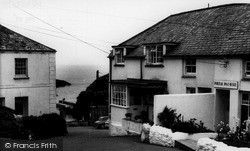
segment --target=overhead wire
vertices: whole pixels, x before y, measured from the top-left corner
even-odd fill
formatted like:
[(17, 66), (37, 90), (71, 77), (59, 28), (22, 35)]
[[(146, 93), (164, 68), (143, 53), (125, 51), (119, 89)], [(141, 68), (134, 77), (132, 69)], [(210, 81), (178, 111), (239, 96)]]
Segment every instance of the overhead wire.
[(46, 7), (44, 8), (49, 8), (54, 10), (55, 9), (61, 10), (64, 11), (71, 11), (83, 13), (88, 14), (92, 14), (96, 15), (107, 16), (119, 18), (121, 19), (122, 18), (137, 20), (147, 21), (154, 22), (159, 22), (156, 20), (143, 18), (137, 17), (124, 16), (118, 15), (109, 14), (105, 13), (95, 12), (84, 11), (69, 9), (60, 8), (56, 7)]
[[(77, 42), (81, 42), (75, 39), (72, 39), (64, 37), (51, 34), (43, 32), (42, 32), (35, 30), (30, 29), (18, 26), (6, 23), (4, 23), (2, 21), (0, 21), (1, 24), (1, 22), (4, 24), (18, 28), (26, 30), (33, 32), (34, 32), (46, 35), (54, 37), (63, 39), (68, 40), (74, 41)], [(93, 45), (98, 45), (104, 47), (108, 47), (106, 46), (94, 43), (89, 43)]]
[(104, 53), (108, 54), (110, 53), (106, 51), (101, 49), (101, 48), (98, 47), (94, 45), (79, 38), (67, 32), (66, 32), (63, 30), (47, 22), (32, 14), (14, 5), (14, 7), (16, 7), (18, 9), (31, 16), (48, 25), (67, 35), (77, 40), (90, 46)]

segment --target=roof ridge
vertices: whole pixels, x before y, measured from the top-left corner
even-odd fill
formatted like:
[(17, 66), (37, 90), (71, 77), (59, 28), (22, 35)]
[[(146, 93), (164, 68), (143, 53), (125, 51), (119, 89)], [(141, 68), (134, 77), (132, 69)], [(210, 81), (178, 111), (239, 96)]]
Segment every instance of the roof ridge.
[(219, 5), (207, 8), (203, 8), (194, 10), (186, 11), (187, 12), (182, 12), (175, 14), (173, 14), (163, 19), (151, 26), (142, 31), (128, 39), (119, 44), (118, 45), (118, 46), (122, 46), (125, 43), (139, 35), (156, 26), (159, 24), (160, 24), (165, 21), (169, 18), (174, 16), (181, 15), (186, 13), (190, 13), (199, 11), (203, 11), (205, 10), (217, 8), (222, 7), (236, 5), (249, 5), (250, 7), (250, 3), (229, 3), (231, 4), (227, 4)]
[[(19, 33), (14, 31), (15, 30), (10, 29), (5, 26), (1, 24), (0, 23), (0, 28), (4, 28), (10, 32), (14, 34), (16, 34), (21, 37), (24, 37), (22, 38), (29, 40), (27, 41), (31, 41), (31, 42), (42, 46), (43, 47), (47, 48), (49, 50), (43, 49), (45, 50), (34, 50), (36, 49), (32, 50), (26, 50), (29, 51), (40, 52), (40, 51), (44, 52), (42, 51), (47, 52), (56, 52), (56, 50), (52, 48), (51, 48), (48, 46), (34, 40), (30, 38)], [(1, 45), (0, 47), (0, 51), (11, 51), (9, 50), (1, 49)], [(5, 32), (2, 30), (0, 32), (1, 35), (1, 32)], [(19, 50), (16, 50), (16, 51), (20, 51)], [(20, 50), (21, 51), (22, 51), (24, 50)]]
[(214, 6), (205, 8), (203, 8), (192, 10), (187, 11), (174, 14), (173, 14), (168, 17), (172, 16), (181, 15), (183, 14), (196, 12), (201, 11), (212, 9), (223, 7), (228, 6), (240, 5), (239, 6), (245, 5), (249, 5), (250, 7), (250, 3), (229, 3), (231, 4), (226, 4)]

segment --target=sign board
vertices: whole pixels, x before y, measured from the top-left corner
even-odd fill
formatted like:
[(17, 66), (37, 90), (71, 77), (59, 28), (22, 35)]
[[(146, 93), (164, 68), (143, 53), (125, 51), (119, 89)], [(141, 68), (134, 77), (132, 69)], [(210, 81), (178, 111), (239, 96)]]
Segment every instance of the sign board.
[(238, 82), (236, 81), (225, 81), (215, 80), (214, 82), (214, 86), (215, 88), (219, 88), (234, 89), (238, 89)]

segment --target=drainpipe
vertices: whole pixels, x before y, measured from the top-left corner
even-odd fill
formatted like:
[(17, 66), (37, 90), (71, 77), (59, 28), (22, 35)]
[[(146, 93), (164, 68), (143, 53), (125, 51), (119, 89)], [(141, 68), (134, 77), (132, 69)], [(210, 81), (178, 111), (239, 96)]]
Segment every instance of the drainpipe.
[(142, 60), (143, 62), (143, 58), (140, 58), (140, 80), (144, 79), (143, 78), (143, 71), (142, 67), (143, 65)]
[(112, 112), (111, 111), (110, 107), (111, 99), (111, 87), (112, 73), (112, 60), (113, 59), (109, 58), (109, 96), (108, 109), (108, 113)]

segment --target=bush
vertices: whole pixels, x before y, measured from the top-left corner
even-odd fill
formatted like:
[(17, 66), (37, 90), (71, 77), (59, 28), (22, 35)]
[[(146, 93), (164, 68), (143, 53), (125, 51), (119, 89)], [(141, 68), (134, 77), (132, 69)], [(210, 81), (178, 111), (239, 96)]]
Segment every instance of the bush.
[(10, 108), (2, 106), (0, 106), (0, 137), (8, 137), (12, 136), (15, 131), (18, 130), (18, 124), (16, 119), (15, 118), (14, 114), (15, 114), (14, 110), (10, 109)]
[(55, 113), (50, 113), (52, 114), (44, 114), (40, 116), (27, 116), (22, 118), (20, 122), (22, 126), (21, 133), (21, 137), (26, 139), (30, 137), (29, 136), (30, 134), (33, 139), (40, 139), (52, 137), (57, 136), (61, 136), (66, 134), (67, 133), (66, 122), (61, 116)]
[(205, 132), (211, 132), (211, 130), (207, 129), (200, 120), (200, 123), (199, 124), (195, 122), (197, 120), (193, 118), (194, 119), (191, 119), (187, 121), (179, 121), (174, 124), (173, 124), (171, 128), (173, 132), (180, 131), (178, 132), (183, 132), (191, 134)]
[(178, 132), (183, 132), (191, 134), (195, 133), (206, 132), (212, 132), (212, 131), (205, 127), (203, 122), (201, 120), (199, 124), (195, 122), (197, 120), (193, 118), (187, 121), (180, 121), (181, 113), (178, 117), (175, 109), (169, 108), (166, 106), (162, 112), (158, 114), (158, 118), (161, 124), (161, 126), (171, 129), (172, 129), (173, 132), (180, 131)]
[(171, 128), (174, 123), (175, 125), (175, 122), (177, 118), (176, 110), (171, 108), (169, 108), (166, 106), (163, 111), (164, 112), (162, 112), (158, 114), (158, 118), (162, 126), (167, 128)]

